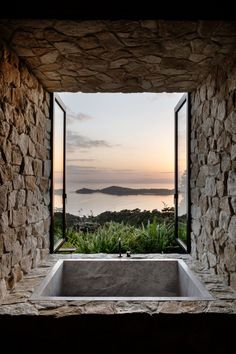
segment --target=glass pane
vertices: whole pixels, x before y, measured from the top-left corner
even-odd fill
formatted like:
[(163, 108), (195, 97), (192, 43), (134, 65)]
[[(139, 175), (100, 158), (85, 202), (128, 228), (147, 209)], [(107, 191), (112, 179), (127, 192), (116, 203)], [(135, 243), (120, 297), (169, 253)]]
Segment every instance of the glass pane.
[(53, 138), (53, 171), (54, 191), (53, 195), (54, 217), (53, 231), (54, 239), (54, 247), (63, 236), (63, 204), (64, 174), (63, 170), (64, 166), (64, 112), (55, 100), (54, 111)]
[(178, 201), (177, 210), (178, 216), (177, 214), (178, 220), (178, 238), (187, 244), (187, 206), (188, 208), (187, 201), (187, 122), (186, 101), (177, 113), (177, 119), (178, 129), (177, 133), (178, 145), (177, 167), (178, 175)]

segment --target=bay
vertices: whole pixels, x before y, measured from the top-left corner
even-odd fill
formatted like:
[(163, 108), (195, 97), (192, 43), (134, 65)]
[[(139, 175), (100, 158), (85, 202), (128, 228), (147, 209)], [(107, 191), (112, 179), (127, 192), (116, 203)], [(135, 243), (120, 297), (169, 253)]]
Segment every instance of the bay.
[[(74, 215), (81, 216), (97, 215), (106, 211), (119, 211), (125, 209), (132, 210), (138, 208), (141, 210), (149, 210), (158, 209), (160, 212), (164, 206), (173, 207), (174, 205), (174, 196), (172, 195), (163, 196), (149, 195), (135, 195), (119, 196), (100, 193), (86, 194), (77, 194), (75, 191), (82, 188), (99, 189), (105, 188), (113, 185), (130, 188), (147, 188), (147, 189), (151, 188), (162, 189), (160, 188), (174, 189), (173, 184), (157, 183), (142, 184), (138, 183), (73, 183), (67, 183), (67, 195), (66, 212)], [(61, 196), (57, 194), (54, 198), (55, 207), (59, 208), (61, 200)], [(54, 188), (57, 188), (56, 184)]]

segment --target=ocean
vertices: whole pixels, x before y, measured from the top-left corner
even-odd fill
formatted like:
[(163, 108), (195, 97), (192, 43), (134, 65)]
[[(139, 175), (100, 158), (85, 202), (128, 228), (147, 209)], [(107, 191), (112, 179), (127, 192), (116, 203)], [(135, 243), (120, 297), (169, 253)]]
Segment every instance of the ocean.
[[(99, 189), (114, 185), (131, 188), (161, 188), (174, 189), (173, 184), (155, 183), (146, 184), (126, 183), (67, 183), (67, 193), (66, 212), (74, 215), (81, 216), (97, 215), (106, 211), (119, 211), (123, 209), (128, 209), (130, 210), (138, 208), (141, 210), (150, 210), (157, 209), (161, 211), (165, 205), (172, 208), (174, 205), (174, 196), (172, 195), (163, 196), (147, 195), (137, 195), (119, 196), (100, 193), (86, 194), (77, 194), (75, 191), (82, 188)], [(55, 202), (55, 207), (60, 207), (60, 196), (56, 195), (54, 200)]]

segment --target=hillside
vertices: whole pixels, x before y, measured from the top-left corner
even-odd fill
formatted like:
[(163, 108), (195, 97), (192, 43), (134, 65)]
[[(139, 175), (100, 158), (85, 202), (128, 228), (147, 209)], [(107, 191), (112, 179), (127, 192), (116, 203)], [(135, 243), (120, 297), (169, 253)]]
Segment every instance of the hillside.
[(101, 189), (95, 189), (83, 188), (75, 191), (77, 192), (75, 193), (82, 194), (102, 193), (107, 194), (120, 196), (127, 195), (173, 195), (175, 190), (171, 189), (157, 189), (153, 188), (149, 189), (136, 189), (123, 187), (115, 186), (111, 186)]

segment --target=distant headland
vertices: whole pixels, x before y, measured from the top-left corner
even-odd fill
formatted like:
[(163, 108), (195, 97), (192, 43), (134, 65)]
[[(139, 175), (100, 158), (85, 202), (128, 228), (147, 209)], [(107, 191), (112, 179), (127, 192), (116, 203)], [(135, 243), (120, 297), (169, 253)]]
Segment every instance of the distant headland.
[(149, 189), (141, 188), (143, 189), (136, 189), (117, 186), (111, 186), (106, 188), (100, 189), (95, 189), (83, 188), (75, 191), (79, 194), (84, 194), (101, 193), (120, 196), (129, 195), (173, 195), (174, 193), (174, 189), (157, 189), (153, 188)]

